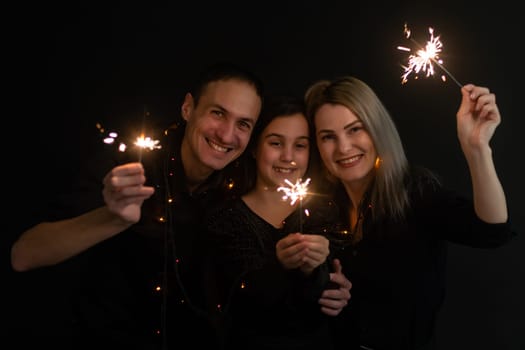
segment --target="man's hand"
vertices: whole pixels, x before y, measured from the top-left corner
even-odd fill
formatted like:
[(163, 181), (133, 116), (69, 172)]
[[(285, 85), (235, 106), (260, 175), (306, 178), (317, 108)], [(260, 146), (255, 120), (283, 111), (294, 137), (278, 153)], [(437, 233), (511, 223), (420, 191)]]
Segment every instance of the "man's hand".
[(352, 284), (342, 272), (342, 267), (340, 261), (334, 258), (333, 263), (334, 272), (330, 273), (330, 281), (331, 287), (324, 290), (318, 303), (321, 305), (321, 311), (325, 314), (331, 316), (337, 316), (348, 303), (351, 297), (350, 290), (352, 288)]

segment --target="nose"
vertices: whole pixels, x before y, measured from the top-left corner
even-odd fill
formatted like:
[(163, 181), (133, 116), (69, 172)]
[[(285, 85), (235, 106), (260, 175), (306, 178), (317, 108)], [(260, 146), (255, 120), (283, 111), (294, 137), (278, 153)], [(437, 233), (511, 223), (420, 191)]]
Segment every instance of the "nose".
[(219, 126), (216, 132), (216, 134), (221, 142), (225, 144), (227, 144), (232, 143), (234, 139), (235, 127), (235, 123), (230, 121), (223, 121)]
[(293, 151), (291, 146), (284, 146), (282, 149), (280, 157), (280, 160), (287, 163), (292, 163), (293, 161)]
[(340, 139), (338, 143), (338, 151), (343, 154), (349, 152), (352, 148), (352, 143), (350, 139), (342, 138), (344, 139)]

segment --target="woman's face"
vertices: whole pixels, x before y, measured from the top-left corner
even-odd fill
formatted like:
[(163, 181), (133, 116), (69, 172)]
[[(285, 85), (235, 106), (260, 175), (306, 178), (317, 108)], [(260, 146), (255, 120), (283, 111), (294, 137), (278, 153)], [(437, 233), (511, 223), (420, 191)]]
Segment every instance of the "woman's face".
[(280, 116), (273, 119), (263, 131), (259, 138), (257, 148), (255, 155), (257, 166), (257, 182), (265, 187), (270, 188), (286, 185), (285, 181), (286, 179), (294, 183), (299, 179), (303, 177), (308, 167), (310, 145), (308, 125), (304, 114), (295, 114), (288, 116)]
[(375, 165), (377, 154), (373, 141), (360, 119), (349, 109), (343, 105), (325, 104), (316, 112), (315, 117), (316, 138), (321, 158), (325, 166), (330, 173), (342, 181), (345, 185), (354, 186), (366, 186), (372, 176), (372, 171)]

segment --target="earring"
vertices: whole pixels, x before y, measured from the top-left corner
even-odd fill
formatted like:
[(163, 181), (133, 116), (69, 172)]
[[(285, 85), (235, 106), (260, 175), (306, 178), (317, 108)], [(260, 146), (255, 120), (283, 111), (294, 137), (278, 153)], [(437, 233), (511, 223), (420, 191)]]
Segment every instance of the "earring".
[(375, 161), (375, 165), (374, 165), (376, 169), (380, 167), (382, 162), (382, 159), (378, 156), (377, 156)]

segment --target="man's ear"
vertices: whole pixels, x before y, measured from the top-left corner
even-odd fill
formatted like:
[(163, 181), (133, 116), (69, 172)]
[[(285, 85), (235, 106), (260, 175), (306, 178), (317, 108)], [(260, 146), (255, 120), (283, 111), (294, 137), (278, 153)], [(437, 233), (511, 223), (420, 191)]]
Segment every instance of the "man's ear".
[(186, 93), (183, 104), (182, 103), (181, 110), (181, 114), (183, 119), (187, 121), (193, 110), (194, 106), (194, 101), (193, 97), (190, 93)]

